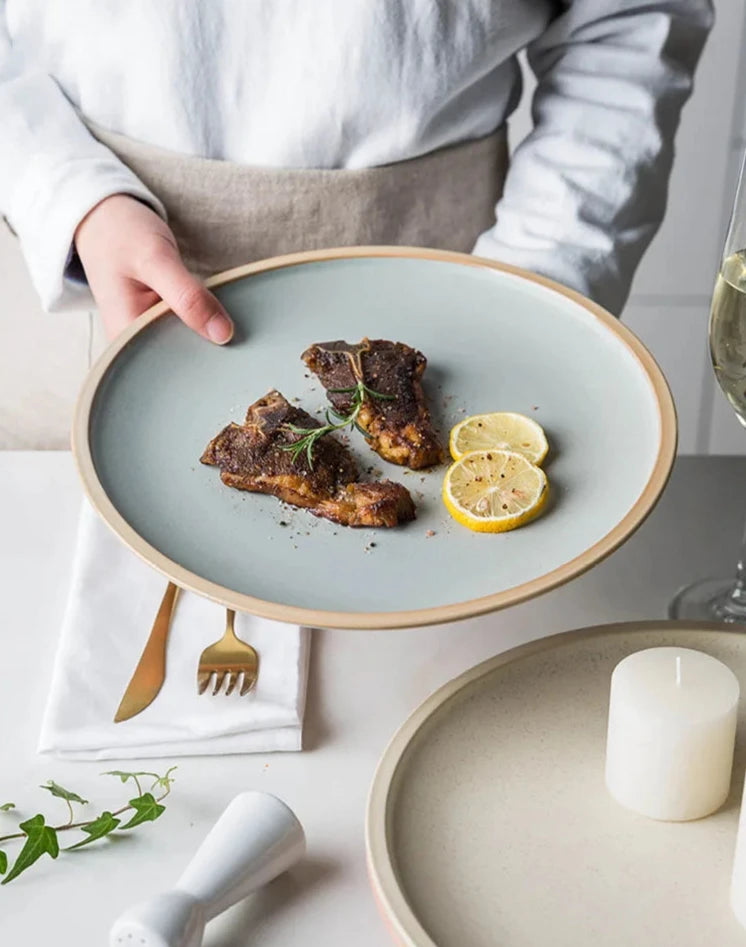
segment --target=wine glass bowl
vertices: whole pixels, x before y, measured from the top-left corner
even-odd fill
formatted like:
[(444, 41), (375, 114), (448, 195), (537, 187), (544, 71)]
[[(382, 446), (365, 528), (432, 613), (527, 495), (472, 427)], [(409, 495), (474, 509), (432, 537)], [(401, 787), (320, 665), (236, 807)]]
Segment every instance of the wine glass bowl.
[[(712, 299), (709, 323), (709, 342), (711, 358), (716, 379), (741, 424), (746, 427), (746, 189), (743, 163), (733, 209)], [(683, 588), (676, 594), (669, 607), (669, 617), (677, 619), (710, 620), (746, 624), (746, 531), (734, 577), (705, 579)]]
[(712, 301), (709, 329), (710, 352), (716, 379), (742, 425), (746, 425), (746, 250), (740, 250), (724, 260), (717, 278)]

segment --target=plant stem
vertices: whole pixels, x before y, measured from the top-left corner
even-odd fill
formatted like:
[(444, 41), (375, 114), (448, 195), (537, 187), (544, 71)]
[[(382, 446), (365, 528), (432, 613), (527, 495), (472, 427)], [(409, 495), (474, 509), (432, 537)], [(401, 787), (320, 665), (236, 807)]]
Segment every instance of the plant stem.
[[(52, 827), (55, 832), (63, 831), (73, 829), (84, 828), (96, 820), (94, 819), (78, 822), (69, 822), (62, 825)], [(0, 837), (0, 843), (16, 839), (21, 839), (26, 837), (25, 833), (16, 833)], [(112, 815), (117, 816), (134, 808), (128, 804), (113, 812)], [(162, 795), (156, 798), (156, 802), (162, 801), (170, 792), (170, 788), (167, 788)], [(140, 791), (139, 796), (144, 794)], [(69, 800), (65, 800), (69, 804)]]

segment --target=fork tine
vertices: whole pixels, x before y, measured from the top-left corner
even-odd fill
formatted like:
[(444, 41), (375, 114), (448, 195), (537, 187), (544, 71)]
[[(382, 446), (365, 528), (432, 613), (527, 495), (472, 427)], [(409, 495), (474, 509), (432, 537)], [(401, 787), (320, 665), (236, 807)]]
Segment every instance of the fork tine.
[(249, 673), (244, 672), (243, 676), (243, 680), (240, 691), (240, 695), (243, 696), (247, 694), (251, 689), (255, 683), (255, 679), (253, 675)]
[(220, 690), (223, 684), (226, 674), (225, 670), (221, 672), (216, 672), (216, 679), (214, 687), (212, 693), (213, 696), (217, 694)]
[(211, 672), (207, 671), (198, 671), (197, 677), (198, 685), (198, 693), (201, 695), (205, 693), (209, 685), (211, 676)]
[(227, 687), (225, 691), (225, 697), (231, 694), (235, 688), (239, 677), (241, 672), (228, 671), (228, 680)]

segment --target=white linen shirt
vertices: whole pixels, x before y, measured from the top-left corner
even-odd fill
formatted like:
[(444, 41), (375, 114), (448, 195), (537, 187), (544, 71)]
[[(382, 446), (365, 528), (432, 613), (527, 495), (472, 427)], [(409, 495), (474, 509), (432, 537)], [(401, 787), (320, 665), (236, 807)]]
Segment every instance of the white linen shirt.
[(122, 192), (141, 197), (163, 214), (162, 205), (112, 153), (89, 134), (78, 113), (111, 130), (176, 152), (261, 166), (305, 168), (363, 168), (404, 160), (441, 147), (488, 134), (507, 120), (521, 96), (521, 72), (515, 55), (525, 47), (538, 84), (533, 104), (534, 129), (514, 153), (494, 227), (479, 238), (474, 252), (546, 274), (620, 312), (636, 266), (663, 217), (675, 130), (712, 17), (711, 0), (253, 0), (0, 0), (0, 210), (18, 236), (33, 280), (45, 307), (52, 310), (91, 304), (88, 290), (67, 269), (74, 229), (87, 212), (107, 195)]

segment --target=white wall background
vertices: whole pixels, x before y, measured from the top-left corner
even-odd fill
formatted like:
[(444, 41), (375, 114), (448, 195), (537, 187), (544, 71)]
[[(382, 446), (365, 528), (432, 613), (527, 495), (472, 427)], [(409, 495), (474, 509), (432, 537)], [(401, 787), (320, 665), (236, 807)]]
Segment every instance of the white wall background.
[[(746, 141), (746, 5), (736, 0), (716, 0), (717, 20), (702, 58), (694, 94), (685, 110), (679, 134), (666, 220), (642, 263), (623, 319), (648, 345), (670, 381), (679, 413), (681, 453), (746, 453), (746, 434), (716, 388), (707, 354), (706, 339), (709, 300), (728, 216), (739, 160)], [(76, 391), (95, 347), (94, 317), (87, 313), (49, 315), (41, 312), (14, 238), (0, 225), (0, 447), (66, 447), (66, 429)], [(516, 144), (529, 130), (531, 80), (527, 78), (525, 99), (511, 126), (511, 141)], [(47, 419), (40, 429), (26, 432), (16, 422), (26, 408)]]

